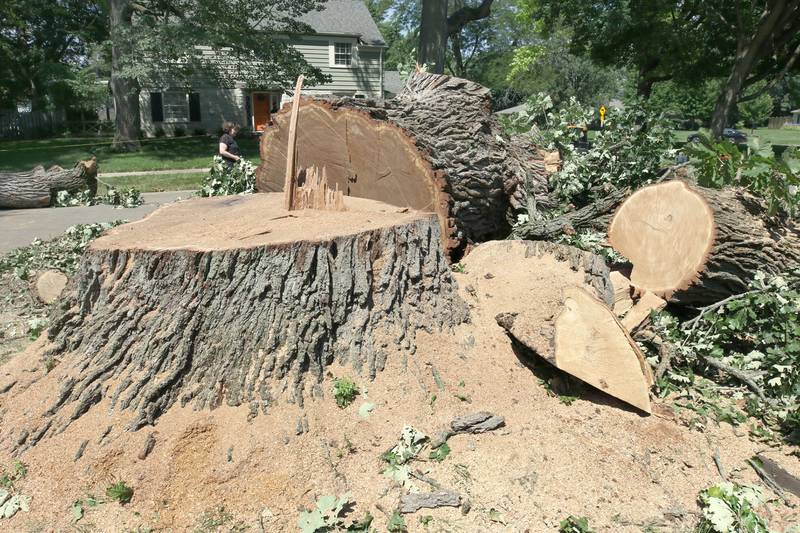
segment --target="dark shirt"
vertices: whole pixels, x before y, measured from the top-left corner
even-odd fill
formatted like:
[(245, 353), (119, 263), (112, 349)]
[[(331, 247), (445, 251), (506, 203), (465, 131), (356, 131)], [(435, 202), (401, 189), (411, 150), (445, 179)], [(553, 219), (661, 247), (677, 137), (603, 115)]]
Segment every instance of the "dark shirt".
[[(219, 142), (221, 144), (225, 144), (227, 152), (233, 155), (240, 156), (241, 154), (240, 149), (234, 138), (230, 134), (226, 133), (220, 137)], [(233, 160), (225, 156), (221, 156), (224, 158), (232, 161)]]

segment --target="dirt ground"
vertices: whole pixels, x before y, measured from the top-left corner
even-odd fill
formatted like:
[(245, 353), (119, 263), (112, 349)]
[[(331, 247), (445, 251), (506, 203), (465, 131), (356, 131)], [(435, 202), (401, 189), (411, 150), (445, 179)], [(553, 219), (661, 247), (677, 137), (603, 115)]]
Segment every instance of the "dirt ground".
[[(349, 517), (358, 518), (370, 511), (378, 531), (386, 531), (387, 516), (397, 507), (402, 489), (382, 474), (385, 464), (380, 456), (396, 443), (404, 426), (412, 426), (430, 435), (457, 416), (485, 410), (505, 418), (504, 428), (480, 435), (458, 435), (450, 438), (451, 453), (441, 463), (429, 460), (427, 448), (410, 465), (448, 489), (456, 490), (471, 503), (468, 514), (458, 508), (426, 509), (404, 517), (409, 531), (485, 532), (553, 532), (567, 515), (586, 516), (597, 532), (690, 531), (698, 516), (697, 492), (722, 480), (713, 459), (716, 450), (733, 481), (761, 484), (745, 460), (766, 447), (749, 440), (744, 429), (710, 423), (700, 430), (687, 427), (692, 413), (677, 413), (660, 405), (648, 417), (595, 390), (568, 406), (549, 394), (527, 362), (529, 354), (516, 353), (486, 304), (492, 294), (474, 290), (486, 271), (455, 274), (463, 297), (471, 306), (471, 322), (448, 332), (419, 334), (414, 355), (398, 350), (388, 357), (386, 369), (371, 382), (347, 368), (334, 368), (323, 385), (324, 398), (308, 398), (303, 408), (281, 403), (249, 421), (247, 405), (199, 412), (177, 405), (162, 416), (154, 427), (128, 433), (123, 427), (130, 413), (109, 412), (106, 399), (63, 431), (16, 457), (10, 452), (22, 429), (35, 425), (59, 391), (59, 367), (46, 375), (41, 357), (45, 341), (41, 339), (0, 366), (0, 390), (16, 382), (0, 399), (0, 468), (8, 469), (16, 458), (28, 465), (27, 476), (16, 484), (16, 491), (31, 497), (30, 511), (0, 522), (0, 530), (18, 532), (94, 531), (101, 532), (154, 531), (296, 531), (300, 510), (313, 508), (318, 496), (351, 493), (355, 503)], [(132, 501), (125, 506), (112, 501), (84, 507), (85, 516), (76, 523), (71, 510), (73, 502), (93, 496), (105, 501), (105, 487), (120, 480), (135, 489)], [(774, 500), (761, 509), (777, 532), (800, 522), (800, 511)], [(332, 397), (332, 377), (350, 376), (361, 386), (361, 395), (348, 408), (340, 409)], [(796, 474), (800, 474), (800, 460), (787, 449), (770, 449), (765, 453)], [(138, 458), (150, 433), (154, 434), (156, 445), (145, 459)], [(358, 413), (365, 401), (375, 405), (366, 418)], [(423, 481), (414, 481), (420, 491), (432, 490)], [(86, 440), (84, 454), (76, 460), (77, 451)], [(426, 526), (419, 519), (431, 515)]]

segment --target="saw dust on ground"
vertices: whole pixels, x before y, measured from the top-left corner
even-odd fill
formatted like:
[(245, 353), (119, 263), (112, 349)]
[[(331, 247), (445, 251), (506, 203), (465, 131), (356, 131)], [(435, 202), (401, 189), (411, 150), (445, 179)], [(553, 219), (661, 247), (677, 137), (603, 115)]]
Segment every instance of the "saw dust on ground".
[[(744, 462), (761, 448), (728, 424), (691, 431), (678, 416), (644, 416), (596, 390), (568, 406), (549, 394), (496, 323), (488, 287), (475, 285), (489, 273), (477, 270), (457, 275), (463, 298), (471, 305), (472, 321), (451, 332), (418, 335), (416, 353), (391, 352), (385, 369), (371, 382), (347, 368), (336, 368), (326, 377), (324, 398), (308, 398), (303, 408), (283, 403), (248, 421), (247, 405), (199, 412), (175, 405), (152, 426), (131, 433), (123, 430), (129, 413), (110, 412), (106, 399), (63, 431), (15, 458), (4, 438), (0, 461), (5, 469), (17, 458), (29, 468), (15, 489), (31, 498), (29, 513), (18, 513), (3, 526), (9, 531), (65, 531), (77, 526), (82, 531), (296, 531), (300, 510), (313, 508), (317, 497), (350, 493), (355, 504), (349, 517), (359, 518), (369, 511), (381, 532), (404, 490), (382, 473), (386, 466), (381, 456), (397, 442), (405, 425), (430, 435), (457, 416), (484, 410), (505, 417), (505, 427), (480, 435), (457, 435), (449, 438), (450, 454), (441, 462), (432, 461), (426, 448), (410, 465), (446, 489), (457, 491), (470, 503), (466, 515), (461, 508), (426, 509), (405, 517), (409, 531), (554, 531), (567, 515), (587, 516), (598, 532), (638, 532), (650, 525), (666, 531), (686, 531), (697, 518), (697, 491), (721, 481), (713, 459), (716, 449), (732, 480), (757, 484), (758, 478)], [(59, 388), (53, 374), (45, 375), (40, 357), (45, 342), (41, 340), (0, 368), (0, 386), (17, 380), (10, 392), (0, 395), (0, 421), (5, 433), (22, 426), (50, 406)], [(361, 395), (348, 408), (338, 408), (331, 392), (333, 377), (351, 376), (361, 387)], [(780, 503), (769, 503), (766, 511), (776, 531), (800, 521), (800, 513)], [(135, 490), (127, 506), (106, 499), (105, 488), (121, 480)], [(793, 473), (800, 473), (800, 460), (775, 450), (770, 454)], [(72, 505), (80, 499), (84, 515), (75, 525)], [(149, 456), (142, 453), (151, 433), (156, 443)], [(420, 491), (432, 490), (424, 482), (413, 480)], [(104, 503), (88, 506), (89, 494)], [(75, 459), (85, 441), (83, 455)]]

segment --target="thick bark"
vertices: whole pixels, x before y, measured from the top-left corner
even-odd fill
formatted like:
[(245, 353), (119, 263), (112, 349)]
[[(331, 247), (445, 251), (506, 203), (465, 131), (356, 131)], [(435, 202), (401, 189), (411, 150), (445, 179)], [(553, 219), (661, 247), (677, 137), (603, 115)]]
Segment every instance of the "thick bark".
[(420, 31), (420, 38), (417, 59), (419, 65), (426, 66), (429, 72), (439, 74), (444, 72), (447, 41), (447, 0), (423, 0), (422, 5)]
[(732, 295), (745, 292), (757, 273), (778, 274), (800, 267), (800, 230), (792, 221), (767, 216), (766, 206), (762, 200), (740, 189), (728, 188), (719, 190), (687, 185), (683, 182), (673, 181), (640, 189), (622, 204), (612, 220), (609, 230), (609, 242), (633, 264), (631, 280), (635, 286), (671, 299), (675, 303), (694, 306), (710, 304)]
[[(331, 187), (336, 185), (348, 195), (375, 199), (396, 205), (437, 212), (443, 231), (446, 248), (456, 256), (470, 243), (507, 236), (518, 211), (526, 209), (527, 191), (532, 191), (538, 203), (548, 208), (547, 175), (540, 152), (529, 142), (521, 138), (507, 139), (492, 113), (489, 90), (476, 83), (447, 76), (417, 73), (408, 82), (406, 89), (394, 99), (382, 102), (344, 98), (329, 100), (304, 100), (300, 108), (297, 155), (299, 167), (326, 167)], [(275, 125), (263, 133), (260, 146), (261, 163), (257, 172), (258, 191), (279, 191), (283, 188), (289, 108), (285, 107), (273, 117)]]
[(39, 166), (30, 171), (20, 172), (0, 172), (0, 208), (25, 208), (46, 207), (50, 205), (53, 197), (58, 191), (65, 190), (71, 192), (89, 190), (92, 195), (96, 194), (97, 184), (97, 161), (93, 158), (91, 160), (79, 162), (71, 169), (66, 170), (56, 166), (46, 170)]
[(112, 70), (110, 82), (115, 108), (115, 132), (113, 148), (120, 151), (138, 150), (140, 133), (140, 110), (139, 99), (140, 87), (137, 79), (125, 75), (122, 71), (130, 60), (131, 49), (130, 45), (133, 9), (130, 0), (110, 0), (110, 28), (112, 47)]
[(348, 212), (312, 211), (286, 212), (279, 195), (258, 194), (247, 197), (223, 197), (191, 200), (163, 208), (143, 221), (119, 227), (92, 243), (85, 253), (68, 294), (54, 316), (48, 335), (52, 343), (48, 353), (61, 363), (52, 371), (60, 373), (61, 390), (46, 409), (44, 426), (28, 430), (33, 436), (61, 430), (105, 397), (115, 410), (133, 410), (130, 429), (153, 423), (176, 402), (199, 410), (222, 405), (249, 405), (253, 417), (281, 398), (302, 405), (304, 394), (322, 395), (319, 383), (332, 363), (346, 364), (372, 377), (385, 365), (388, 344), (414, 351), (416, 330), (447, 328), (467, 319), (467, 308), (458, 296), (439, 241), (439, 228), (433, 215), (398, 212), (389, 206), (360, 199), (347, 199)]

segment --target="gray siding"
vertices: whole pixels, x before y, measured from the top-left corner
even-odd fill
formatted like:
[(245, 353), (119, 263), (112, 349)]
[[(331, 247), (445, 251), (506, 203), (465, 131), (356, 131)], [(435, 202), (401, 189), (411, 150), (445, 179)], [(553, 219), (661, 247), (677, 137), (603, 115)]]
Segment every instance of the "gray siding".
[[(309, 63), (331, 76), (333, 82), (321, 85), (304, 87), (310, 94), (362, 95), (377, 98), (382, 98), (382, 49), (362, 46), (357, 48), (355, 39), (347, 37), (336, 37), (315, 36), (291, 39), (289, 44), (301, 52)], [(143, 88), (140, 97), (141, 120), (143, 133), (151, 137), (160, 126), (168, 135), (172, 135), (176, 127), (182, 127), (188, 136), (195, 130), (201, 128), (211, 132), (216, 132), (224, 121), (235, 121), (247, 127), (251, 127), (250, 90), (241, 87), (233, 89), (215, 87), (213, 81), (197, 78), (192, 84), (192, 91), (200, 94), (201, 122), (190, 122), (188, 118), (188, 100), (186, 104), (186, 113), (181, 116), (171, 116), (165, 111), (164, 121), (153, 124), (151, 117), (150, 92), (167, 92), (162, 88), (155, 89)], [(353, 46), (353, 60), (350, 67), (331, 67), (330, 48), (334, 42), (351, 42)]]
[(332, 76), (332, 82), (327, 84), (307, 87), (309, 90), (344, 95), (351, 95), (358, 93), (377, 98), (382, 95), (381, 78), (381, 49), (359, 47), (357, 51), (354, 45), (353, 64), (347, 68), (330, 66), (330, 54), (329, 47), (333, 41), (350, 42), (347, 38), (337, 39), (333, 37), (329, 39), (318, 38), (312, 39), (292, 40), (291, 45), (301, 52), (309, 63), (319, 68), (326, 74)]
[(213, 133), (220, 129), (223, 121), (233, 121), (248, 127), (246, 111), (246, 100), (248, 96), (243, 89), (199, 88), (192, 91), (199, 93), (201, 116), (201, 122), (191, 122), (187, 119), (173, 119), (168, 116), (164, 117), (164, 122), (152, 123), (151, 115), (150, 90), (144, 89), (140, 96), (140, 102), (142, 129), (146, 135), (152, 136), (158, 127), (162, 127), (167, 134), (171, 135), (176, 127), (182, 127), (187, 135), (191, 135), (193, 130), (201, 128)]

